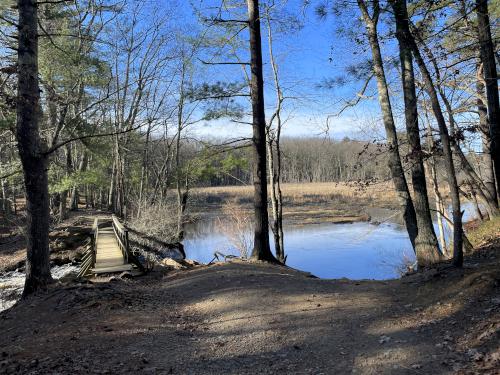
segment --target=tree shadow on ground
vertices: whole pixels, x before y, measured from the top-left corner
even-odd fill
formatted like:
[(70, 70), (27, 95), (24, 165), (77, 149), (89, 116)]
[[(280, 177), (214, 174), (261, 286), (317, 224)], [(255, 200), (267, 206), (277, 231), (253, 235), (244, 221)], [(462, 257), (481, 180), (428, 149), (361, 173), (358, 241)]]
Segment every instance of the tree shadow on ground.
[[(189, 271), (168, 273), (154, 272), (146, 277), (97, 285), (67, 286), (33, 297), (1, 315), (0, 328), (3, 333), (0, 349), (19, 371), (28, 370), (35, 359), (37, 371), (76, 373), (89, 371), (214, 374), (223, 373), (246, 374), (266, 373), (347, 374), (446, 374), (470, 365), (471, 349), (476, 349), (486, 357), (495, 349), (498, 328), (485, 327), (499, 321), (499, 308), (491, 302), (498, 297), (499, 266), (496, 262), (480, 267), (435, 272), (400, 280), (381, 282), (313, 279), (291, 269), (263, 264), (235, 263), (197, 268)], [(478, 329), (491, 331), (482, 338), (472, 332)]]

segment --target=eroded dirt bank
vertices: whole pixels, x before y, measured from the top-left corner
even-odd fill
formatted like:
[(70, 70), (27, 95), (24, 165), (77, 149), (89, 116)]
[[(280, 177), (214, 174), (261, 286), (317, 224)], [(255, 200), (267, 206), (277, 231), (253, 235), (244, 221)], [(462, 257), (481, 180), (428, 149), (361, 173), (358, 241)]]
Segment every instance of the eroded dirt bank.
[(500, 364), (499, 332), (500, 326), (500, 267), (498, 246), (487, 246), (468, 259), (464, 270), (445, 269), (428, 271), (400, 280), (385, 282), (314, 279), (293, 270), (264, 264), (234, 263), (195, 268), (187, 271), (158, 270), (144, 277), (96, 284), (71, 284), (54, 286), (47, 292), (23, 301), (0, 315), (1, 373), (63, 374), (90, 373), (231, 374), (402, 374), (498, 373)]

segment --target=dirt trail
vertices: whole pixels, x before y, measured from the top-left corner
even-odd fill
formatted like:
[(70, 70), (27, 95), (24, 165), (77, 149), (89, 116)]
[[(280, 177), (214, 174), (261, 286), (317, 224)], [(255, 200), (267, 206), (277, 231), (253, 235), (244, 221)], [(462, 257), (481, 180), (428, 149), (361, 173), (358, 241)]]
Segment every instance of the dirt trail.
[(487, 248), (468, 259), (464, 271), (449, 269), (429, 271), (399, 280), (385, 282), (314, 279), (291, 269), (263, 264), (236, 263), (199, 267), (186, 271), (159, 269), (144, 277), (103, 283), (55, 286), (49, 291), (26, 300), (0, 315), (0, 373), (63, 374), (97, 373), (206, 374), (424, 374), (478, 373), (497, 374), (500, 364), (500, 269), (498, 248)]

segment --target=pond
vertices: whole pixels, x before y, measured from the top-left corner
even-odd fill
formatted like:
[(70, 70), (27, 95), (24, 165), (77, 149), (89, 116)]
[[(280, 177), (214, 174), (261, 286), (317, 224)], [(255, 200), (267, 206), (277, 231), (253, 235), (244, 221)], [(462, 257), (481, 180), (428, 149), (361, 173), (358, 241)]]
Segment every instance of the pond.
[[(361, 222), (349, 224), (333, 224), (329, 223), (298, 226), (285, 226), (284, 230), (285, 252), (287, 256), (287, 265), (297, 269), (309, 272), (318, 277), (325, 278), (371, 279), (380, 280), (391, 279), (400, 277), (406, 266), (415, 264), (415, 257), (406, 230), (403, 225), (391, 221), (383, 220), (382, 224), (377, 225), (369, 222)], [(214, 259), (214, 252), (218, 251), (226, 254), (241, 255), (225, 233), (224, 224), (216, 219), (207, 219), (187, 228), (184, 242), (186, 257), (203, 263), (207, 263)], [(464, 221), (474, 218), (474, 211), (472, 205), (464, 204)]]
[[(284, 228), (285, 249), (287, 257), (287, 265), (313, 274), (321, 278), (382, 279), (398, 278), (401, 274), (401, 270), (405, 264), (414, 262), (414, 255), (407, 233), (403, 227), (394, 223), (385, 223), (378, 225), (365, 222), (347, 224), (314, 224), (302, 226), (288, 226)], [(219, 251), (225, 254), (239, 255), (239, 251), (232, 245), (230, 240), (224, 233), (217, 221), (206, 221), (188, 229), (184, 243), (187, 258), (196, 260), (203, 263), (209, 263), (214, 257), (214, 252)]]

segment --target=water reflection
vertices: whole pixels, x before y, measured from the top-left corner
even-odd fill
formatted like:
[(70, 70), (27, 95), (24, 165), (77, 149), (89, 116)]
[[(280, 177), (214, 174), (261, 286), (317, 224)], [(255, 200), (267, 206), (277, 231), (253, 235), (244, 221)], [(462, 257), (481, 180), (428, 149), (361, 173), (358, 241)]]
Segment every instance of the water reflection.
[[(325, 224), (311, 225), (299, 227), (295, 226), (285, 228), (285, 246), (287, 257), (287, 264), (292, 267), (310, 272), (319, 277), (326, 278), (375, 279), (387, 279), (399, 277), (401, 266), (406, 262), (413, 262), (414, 258), (410, 242), (404, 229), (397, 224), (387, 223), (376, 225), (364, 222), (349, 224)], [(238, 251), (234, 248), (215, 221), (207, 221), (194, 226), (187, 231), (187, 236), (184, 242), (187, 257), (205, 263), (213, 259), (214, 251), (220, 251), (226, 254), (239, 255)]]
[[(320, 224), (285, 227), (285, 250), (288, 257), (287, 264), (292, 267), (309, 272), (319, 277), (325, 278), (374, 279), (381, 280), (399, 277), (406, 264), (411, 264), (415, 262), (415, 257), (406, 230), (402, 225), (386, 221), (379, 225), (364, 222), (349, 224)], [(224, 234), (219, 220), (206, 220), (187, 228), (186, 237), (184, 242), (187, 258), (196, 260), (203, 263), (209, 263), (214, 257), (214, 252), (218, 251), (226, 254), (239, 255), (238, 251), (231, 245), (230, 241)], [(471, 220), (475, 215), (474, 207), (470, 204), (466, 203), (461, 206), (464, 211), (464, 221)], [(394, 215), (390, 215), (391, 220), (395, 220)], [(448, 228), (445, 237), (449, 236)]]

